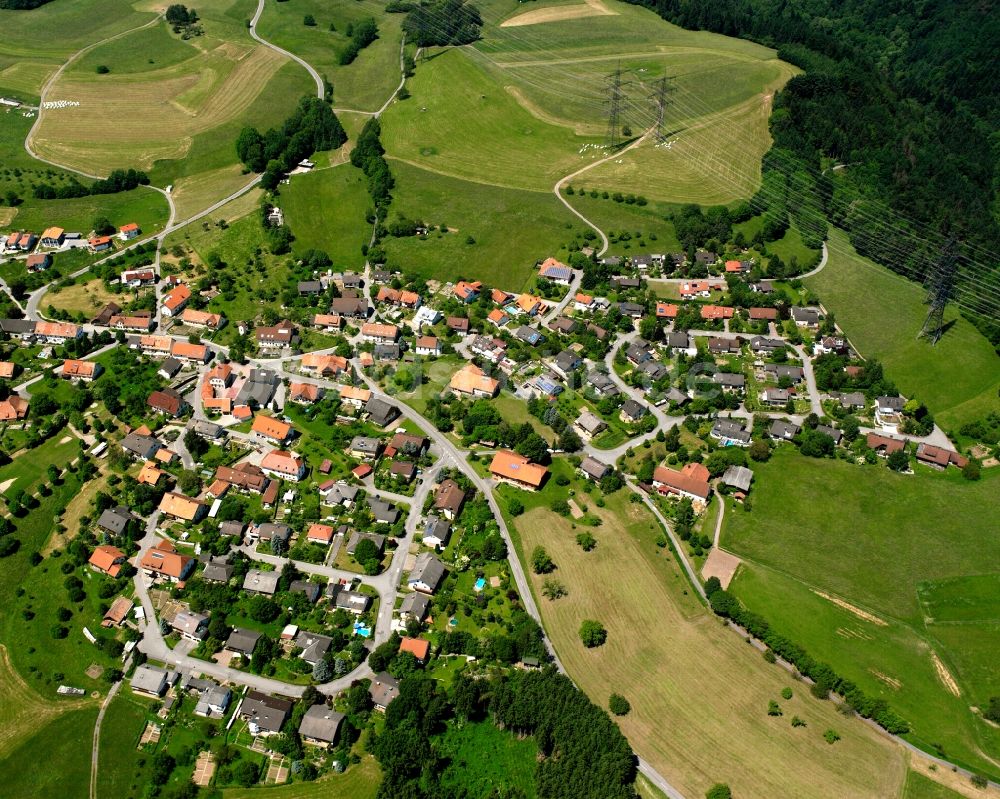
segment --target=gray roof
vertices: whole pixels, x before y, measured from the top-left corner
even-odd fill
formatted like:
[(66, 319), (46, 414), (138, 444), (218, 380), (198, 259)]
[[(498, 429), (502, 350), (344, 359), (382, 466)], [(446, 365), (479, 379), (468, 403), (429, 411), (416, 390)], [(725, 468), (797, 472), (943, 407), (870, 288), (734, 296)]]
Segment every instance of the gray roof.
[(245, 526), (243, 522), (238, 520), (225, 520), (219, 526), (220, 535), (231, 536), (241, 536)]
[(771, 351), (784, 348), (786, 344), (782, 339), (774, 339), (761, 336), (755, 336), (750, 340), (751, 348), (755, 351)]
[(411, 584), (421, 583), (427, 585), (431, 591), (435, 591), (446, 572), (445, 568), (440, 560), (427, 552), (419, 554), (407, 582)]
[(306, 663), (313, 665), (324, 657), (330, 649), (332, 645), (332, 640), (330, 637), (308, 631), (300, 631), (294, 639), (294, 645), (301, 648), (303, 650), (300, 656)]
[(675, 349), (688, 349), (690, 346), (690, 338), (687, 332), (683, 331), (672, 331), (666, 335), (665, 343), (668, 348)]
[(797, 382), (804, 378), (804, 369), (798, 366), (781, 364), (765, 364), (764, 371), (779, 378), (784, 377), (788, 377)]
[(380, 426), (384, 426), (392, 421), (400, 415), (399, 408), (377, 397), (372, 397), (366, 404), (365, 409), (372, 421)]
[(591, 434), (595, 434), (607, 427), (607, 424), (599, 417), (587, 409), (584, 409), (580, 414), (574, 424), (579, 427), (587, 433)]
[(722, 479), (725, 484), (745, 492), (749, 491), (753, 476), (753, 472), (748, 468), (740, 466), (729, 466), (724, 474)]
[(794, 423), (779, 419), (773, 422), (769, 430), (769, 435), (773, 438), (790, 439), (799, 433), (801, 427)]
[(582, 358), (576, 353), (570, 350), (562, 350), (557, 356), (555, 360), (556, 365), (562, 370), (567, 371), (577, 368), (582, 362)]
[(381, 442), (378, 438), (362, 436), (355, 436), (350, 443), (350, 450), (372, 455), (376, 455), (381, 448)]
[(375, 705), (381, 708), (387, 707), (399, 694), (399, 684), (397, 680), (386, 672), (381, 672), (373, 677), (370, 685), (369, 692)]
[(238, 393), (233, 405), (246, 405), (262, 407), (266, 406), (272, 399), (280, 381), (277, 375), (274, 371), (263, 369), (251, 369), (250, 374)]
[(204, 580), (216, 582), (227, 582), (233, 576), (234, 570), (234, 565), (213, 560), (206, 564), (202, 574)]
[(515, 337), (529, 344), (535, 344), (543, 338), (539, 330), (527, 325), (521, 325), (514, 333)]
[(600, 480), (611, 471), (611, 467), (595, 458), (588, 456), (581, 463), (579, 468), (590, 478), (596, 480)]
[(797, 322), (804, 322), (810, 325), (814, 325), (818, 323), (819, 317), (819, 309), (811, 307), (793, 307), (791, 310), (791, 317)]
[(686, 393), (675, 387), (671, 387), (663, 394), (668, 401), (683, 405), (690, 401), (690, 397)]
[(173, 628), (183, 634), (194, 636), (203, 636), (204, 630), (208, 623), (208, 616), (204, 614), (191, 611), (180, 611), (175, 616), (172, 623)]
[(251, 689), (244, 698), (240, 711), (241, 716), (256, 723), (261, 730), (274, 733), (278, 732), (292, 711), (292, 702), (265, 694)]
[(425, 540), (429, 538), (435, 538), (441, 541), (446, 541), (450, 534), (451, 526), (449, 521), (441, 517), (433, 515), (428, 515), (424, 532), (422, 538)]
[(879, 396), (876, 401), (879, 408), (887, 408), (896, 411), (901, 411), (905, 407), (906, 401), (903, 397), (899, 397)]
[(817, 432), (830, 436), (834, 441), (834, 443), (839, 443), (843, 435), (842, 431), (830, 426), (821, 424), (816, 427)]
[(0, 319), (0, 332), (16, 335), (21, 335), (30, 334), (34, 332), (36, 325), (35, 321), (24, 319)]
[(262, 635), (260, 632), (255, 631), (242, 628), (234, 628), (226, 642), (225, 648), (239, 653), (248, 655), (252, 653)]
[(630, 398), (625, 401), (621, 408), (621, 413), (633, 419), (638, 419), (644, 417), (648, 412), (645, 406)]
[(167, 673), (164, 669), (157, 667), (144, 664), (136, 668), (131, 681), (131, 686), (134, 691), (141, 691), (145, 693), (161, 695), (167, 687)]
[(297, 286), (299, 294), (318, 294), (323, 292), (323, 286), (320, 280), (309, 280), (307, 281), (300, 281)]
[(176, 358), (172, 356), (169, 356), (161, 363), (159, 371), (168, 375), (168, 377), (173, 377), (182, 367), (181, 362)]
[(658, 380), (667, 374), (667, 368), (663, 363), (654, 360), (650, 360), (643, 363), (639, 366), (639, 370), (645, 374), (650, 380)]
[(368, 316), (368, 301), (363, 298), (352, 298), (342, 297), (331, 300), (330, 307), (331, 313), (352, 317), (365, 318)]
[(399, 519), (399, 510), (392, 504), (384, 500), (378, 499), (374, 497), (370, 497), (367, 501), (376, 521), (393, 524)]
[(121, 442), (122, 448), (131, 453), (141, 458), (148, 459), (160, 449), (161, 445), (159, 441), (155, 438), (150, 436), (138, 434), (133, 432), (128, 434)]
[(341, 723), (344, 718), (344, 714), (332, 710), (324, 704), (318, 704), (310, 707), (303, 716), (299, 728), (299, 734), (304, 737), (328, 743), (332, 743), (336, 738)]
[(188, 425), (188, 428), (192, 430), (196, 433), (206, 438), (213, 439), (221, 437), (225, 431), (222, 426), (210, 421), (193, 419)]
[(318, 583), (312, 582), (305, 580), (293, 580), (289, 586), (289, 592), (294, 593), (301, 593), (305, 595), (309, 601), (313, 603), (317, 602), (322, 593), (323, 586)]
[(587, 383), (593, 387), (600, 393), (612, 396), (620, 393), (620, 390), (613, 380), (605, 373), (598, 371), (592, 371), (587, 378)]
[(259, 538), (264, 541), (268, 541), (274, 538), (277, 538), (287, 543), (291, 538), (293, 531), (288, 525), (281, 523), (269, 522), (265, 522), (258, 525), (256, 529)]
[(347, 610), (356, 613), (362, 613), (367, 610), (372, 600), (372, 598), (366, 594), (344, 588), (344, 586), (335, 582), (330, 582), (327, 588), (327, 595), (333, 599), (335, 607)]
[(401, 346), (397, 343), (384, 343), (374, 345), (373, 357), (378, 360), (398, 360), (401, 356)]
[(649, 343), (643, 339), (637, 339), (629, 345), (626, 351), (626, 357), (633, 362), (640, 363), (652, 358)]
[(746, 430), (741, 422), (729, 419), (720, 419), (715, 422), (711, 434), (717, 438), (727, 438), (744, 442), (748, 442), (751, 437), (750, 431)]
[(417, 592), (406, 594), (400, 606), (399, 611), (401, 615), (410, 616), (422, 621), (426, 616), (430, 607), (430, 599), (425, 595)]
[(379, 552), (383, 552), (385, 545), (386, 537), (383, 535), (365, 532), (354, 531), (351, 536), (347, 544), (347, 553), (353, 555), (359, 543), (363, 540), (369, 540), (374, 544)]
[(255, 569), (251, 569), (247, 574), (244, 580), (243, 587), (246, 590), (269, 595), (273, 594), (277, 589), (280, 576), (279, 572), (275, 571), (266, 572)]
[(618, 310), (625, 316), (636, 317), (642, 316), (645, 312), (644, 306), (640, 304), (632, 302), (618, 302)]
[(97, 522), (98, 526), (115, 535), (121, 535), (124, 531), (131, 517), (129, 510), (122, 506), (112, 508), (108, 508), (102, 513)]

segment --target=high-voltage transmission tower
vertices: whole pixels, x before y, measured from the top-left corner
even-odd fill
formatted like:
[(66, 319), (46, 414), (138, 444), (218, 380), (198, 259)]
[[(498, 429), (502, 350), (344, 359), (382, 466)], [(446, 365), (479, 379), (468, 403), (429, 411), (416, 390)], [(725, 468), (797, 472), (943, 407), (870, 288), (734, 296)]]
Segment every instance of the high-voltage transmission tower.
[(954, 281), (958, 263), (957, 245), (954, 239), (949, 239), (938, 261), (929, 277), (928, 286), (929, 291), (928, 296), (929, 310), (918, 337), (927, 338), (933, 345), (939, 341), (944, 331), (944, 309), (953, 295)]
[(669, 101), (669, 94), (671, 90), (668, 76), (663, 76), (656, 84), (653, 92), (650, 97), (654, 104), (656, 111), (656, 118), (655, 137), (658, 143), (665, 141), (666, 137), (664, 130), (664, 125), (665, 111)]
[(621, 134), (621, 118), (624, 102), (622, 71), (619, 64), (614, 73), (607, 78), (607, 98), (604, 103), (608, 106), (608, 120), (607, 145), (613, 149), (618, 147), (622, 143)]

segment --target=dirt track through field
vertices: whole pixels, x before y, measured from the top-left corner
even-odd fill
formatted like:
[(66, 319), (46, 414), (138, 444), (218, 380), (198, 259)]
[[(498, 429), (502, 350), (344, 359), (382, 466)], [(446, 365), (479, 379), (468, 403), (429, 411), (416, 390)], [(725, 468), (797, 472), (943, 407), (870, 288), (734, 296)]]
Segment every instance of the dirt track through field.
[(870, 622), (878, 626), (888, 626), (887, 622), (875, 615), (861, 609), (839, 598), (818, 590), (812, 589), (813, 593), (862, 619)]
[(935, 651), (931, 651), (930, 655), (936, 671), (937, 675), (948, 691), (957, 697), (961, 694), (960, 688), (952, 675)]

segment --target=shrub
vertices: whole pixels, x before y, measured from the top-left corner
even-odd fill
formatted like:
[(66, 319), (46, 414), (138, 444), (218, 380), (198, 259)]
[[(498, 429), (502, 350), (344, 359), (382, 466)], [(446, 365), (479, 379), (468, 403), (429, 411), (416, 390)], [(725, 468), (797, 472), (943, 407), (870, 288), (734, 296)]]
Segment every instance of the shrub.
[(783, 715), (783, 713), (779, 705), (776, 701), (772, 700), (768, 702), (768, 710), (767, 712), (769, 716), (773, 716), (775, 717)]
[(544, 548), (538, 545), (533, 551), (531, 559), (533, 571), (537, 574), (548, 574), (555, 570), (556, 566)]
[(626, 698), (619, 694), (613, 692), (609, 699), (609, 708), (612, 713), (618, 716), (623, 716), (629, 713), (631, 708), (630, 704)]
[(782, 698), (786, 701), (792, 699), (793, 695), (793, 691), (790, 687), (786, 687), (782, 689), (781, 694)]
[(586, 552), (593, 550), (597, 542), (593, 535), (587, 532), (577, 534), (576, 539), (577, 544)]
[(825, 731), (823, 736), (825, 741), (829, 744), (833, 745), (832, 744), (840, 740), (839, 734), (836, 731), (829, 729)]
[(706, 799), (732, 799), (732, 792), (728, 785), (719, 783), (712, 786), (706, 793)]
[(95, 70), (97, 74), (107, 74), (111, 71), (108, 66), (102, 64), (97, 66)]
[(793, 716), (791, 722), (791, 726), (797, 728), (806, 726), (806, 722), (798, 716)]
[(69, 631), (67, 627), (57, 624), (50, 627), (50, 634), (55, 639), (65, 639), (68, 635)]
[(581, 625), (579, 632), (580, 638), (586, 648), (594, 648), (603, 645), (607, 639), (607, 631), (600, 622), (593, 620), (584, 620)]

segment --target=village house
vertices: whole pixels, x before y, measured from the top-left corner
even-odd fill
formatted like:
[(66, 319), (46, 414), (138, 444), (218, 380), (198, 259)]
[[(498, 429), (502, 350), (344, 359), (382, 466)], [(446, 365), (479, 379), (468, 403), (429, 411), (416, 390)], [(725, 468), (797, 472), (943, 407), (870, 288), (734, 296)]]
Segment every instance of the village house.
[(760, 400), (765, 404), (771, 406), (784, 406), (792, 396), (788, 390), (779, 388), (766, 388), (760, 395)]
[(366, 388), (350, 386), (340, 386), (338, 390), (342, 403), (361, 409), (372, 399), (372, 391)]
[(264, 456), (260, 464), (260, 469), (266, 474), (272, 477), (297, 482), (305, 476), (306, 470), (305, 461), (294, 453), (282, 450), (273, 450)]
[(65, 229), (54, 226), (43, 231), (40, 238), (40, 246), (48, 248), (58, 248), (65, 242)]
[(127, 558), (126, 553), (113, 545), (98, 545), (94, 550), (88, 562), (92, 569), (98, 572), (106, 574), (112, 578), (116, 578)]
[(196, 561), (193, 557), (180, 554), (169, 540), (161, 539), (154, 547), (146, 551), (142, 556), (138, 565), (140, 570), (150, 577), (171, 582), (183, 582), (194, 568)]
[(182, 368), (183, 364), (176, 358), (170, 356), (163, 361), (157, 371), (157, 375), (161, 377), (165, 380), (172, 380)]
[(29, 255), (25, 262), (26, 269), (30, 273), (35, 273), (47, 270), (53, 264), (52, 256), (47, 253), (36, 252)]
[(442, 562), (432, 554), (425, 552), (418, 555), (407, 581), (408, 586), (413, 590), (428, 594), (433, 594), (446, 574), (446, 570)]
[(329, 545), (332, 541), (335, 534), (335, 530), (332, 526), (316, 522), (311, 524), (306, 533), (306, 540), (312, 543), (316, 543), (324, 545)]
[(425, 665), (429, 657), (430, 649), (430, 642), (425, 639), (407, 637), (403, 637), (400, 642), (399, 653), (409, 653), (413, 655), (419, 665)]
[(829, 436), (833, 441), (835, 445), (839, 445), (843, 436), (842, 430), (826, 425), (820, 424), (815, 428), (816, 432)]
[(902, 420), (902, 412), (905, 407), (906, 401), (901, 397), (880, 396), (876, 399), (874, 419), (876, 424), (885, 432), (897, 433)]
[(311, 706), (303, 716), (299, 726), (299, 734), (303, 743), (328, 749), (332, 747), (337, 738), (340, 726), (346, 715), (331, 709), (324, 703)]
[(225, 650), (241, 656), (245, 660), (250, 658), (259, 641), (264, 636), (259, 632), (243, 628), (235, 627), (230, 634), (224, 646)]
[(343, 327), (343, 317), (338, 314), (316, 314), (313, 318), (313, 327), (326, 332), (337, 332)]
[(221, 314), (208, 312), (189, 308), (185, 308), (181, 315), (181, 321), (185, 324), (190, 326), (206, 328), (214, 330), (220, 329), (224, 324), (224, 318)]
[(589, 441), (607, 428), (607, 423), (591, 411), (584, 409), (573, 423), (573, 428), (584, 441)]
[(128, 241), (140, 236), (141, 231), (137, 223), (129, 223), (119, 228), (119, 235), (122, 241)]
[(441, 353), (441, 345), (438, 339), (433, 336), (418, 336), (415, 341), (415, 354), (423, 356), (439, 356)]
[(769, 429), (768, 434), (772, 439), (790, 441), (800, 432), (800, 426), (792, 422), (778, 419), (773, 421)]
[(268, 351), (282, 350), (292, 346), (299, 340), (294, 326), (292, 322), (286, 320), (272, 326), (260, 326), (255, 329), (255, 337), (258, 348)]
[(369, 314), (369, 308), (368, 301), (363, 298), (357, 297), (342, 297), (334, 298), (330, 303), (330, 313), (339, 316), (354, 319), (366, 319)]
[(266, 596), (273, 596), (277, 590), (280, 578), (280, 572), (276, 571), (264, 571), (256, 569), (250, 569), (245, 576), (243, 584), (243, 590), (253, 594), (258, 594)]
[(510, 316), (500, 309), (492, 309), (487, 316), (487, 320), (492, 324), (498, 328), (503, 328), (510, 322)]
[(123, 437), (120, 446), (134, 458), (139, 460), (146, 461), (153, 459), (161, 448), (162, 444), (155, 438), (149, 435), (134, 431)]
[(20, 421), (26, 419), (29, 411), (29, 401), (24, 399), (16, 394), (10, 394), (9, 396), (0, 401), (0, 421)]
[(748, 446), (751, 442), (751, 432), (743, 427), (742, 423), (738, 421), (730, 419), (718, 419), (715, 423), (710, 433), (711, 437), (720, 441), (722, 446)]
[(710, 337), (708, 344), (709, 352), (713, 354), (724, 355), (738, 354), (741, 349), (741, 342), (738, 338)]
[(191, 292), (187, 285), (182, 283), (176, 286), (164, 296), (162, 306), (162, 314), (167, 317), (171, 317), (179, 315), (184, 309), (191, 297)]
[(246, 721), (251, 735), (269, 736), (279, 733), (282, 727), (291, 715), (293, 705), (290, 701), (274, 697), (251, 689), (244, 698), (240, 707), (240, 717)]
[(599, 482), (613, 471), (612, 467), (591, 456), (587, 456), (581, 462), (578, 471), (587, 479), (595, 482)]
[(258, 413), (254, 418), (250, 433), (254, 440), (270, 442), (280, 445), (287, 443), (292, 437), (293, 429), (290, 425), (273, 417)]
[(349, 447), (349, 454), (353, 457), (364, 460), (373, 460), (377, 459), (382, 449), (382, 442), (378, 438), (363, 436), (356, 436), (351, 441)]
[(478, 299), (482, 286), (481, 282), (477, 281), (473, 282), (462, 281), (458, 281), (455, 285), (453, 293), (456, 298), (467, 304), (474, 302)]
[(922, 442), (918, 446), (915, 454), (918, 462), (938, 470), (944, 470), (949, 465), (954, 465), (961, 469), (967, 465), (968, 459), (956, 452)]
[(144, 335), (134, 339), (130, 339), (130, 347), (141, 350), (145, 354), (155, 356), (169, 355), (174, 343), (172, 339), (168, 336), (150, 335)]
[(463, 395), (475, 397), (495, 397), (499, 392), (500, 384), (498, 380), (487, 375), (481, 368), (470, 362), (465, 365), (452, 376), (448, 386), (450, 390)]
[(156, 282), (156, 274), (154, 270), (147, 268), (126, 270), (121, 273), (120, 277), (120, 281), (123, 286), (129, 288), (137, 288), (152, 285)]
[(905, 451), (907, 440), (892, 437), (884, 436), (874, 432), (869, 432), (866, 437), (866, 445), (875, 451), (878, 456), (887, 457), (894, 452), (899, 451)]
[(620, 420), (629, 424), (638, 422), (648, 414), (648, 409), (640, 403), (630, 398), (625, 400), (620, 409), (619, 416)]
[(446, 318), (446, 324), (449, 330), (462, 338), (468, 335), (469, 331), (469, 320), (464, 317), (451, 316)]
[(660, 465), (654, 470), (652, 486), (662, 494), (671, 494), (690, 499), (695, 504), (703, 507), (707, 502), (711, 493), (711, 488), (708, 481), (710, 476), (707, 468), (701, 464), (693, 463), (688, 463), (679, 471)]
[(521, 313), (530, 316), (534, 316), (544, 312), (547, 306), (541, 298), (527, 293), (523, 293), (518, 296), (513, 304), (516, 309)]
[(358, 615), (365, 613), (371, 605), (372, 598), (366, 594), (350, 590), (336, 582), (330, 582), (327, 587), (326, 593), (335, 608)]
[(793, 307), (791, 310), (791, 317), (797, 326), (812, 328), (818, 327), (821, 316), (818, 308), (810, 307)]
[(441, 513), (446, 519), (453, 521), (458, 518), (466, 498), (465, 492), (458, 483), (448, 477), (437, 486), (433, 509)]
[(169, 492), (163, 495), (158, 509), (166, 515), (186, 521), (199, 521), (207, 511), (207, 506), (199, 500), (173, 492)]
[(400, 416), (400, 412), (398, 407), (379, 398), (373, 396), (365, 405), (365, 412), (371, 422), (380, 427), (385, 427)]
[(600, 397), (609, 397), (618, 395), (620, 390), (615, 382), (606, 373), (595, 370), (588, 374), (586, 380), (586, 384), (592, 388)]
[(769, 354), (785, 349), (786, 344), (783, 340), (770, 338), (760, 336), (756, 336), (750, 339), (750, 346), (753, 352), (758, 354), (762, 353)]
[(64, 378), (80, 382), (92, 382), (100, 373), (102, 368), (99, 363), (75, 359), (64, 359), (60, 374)]
[(726, 306), (705, 305), (700, 308), (700, 315), (702, 319), (709, 321), (731, 319), (734, 315), (734, 308)]
[(187, 403), (183, 396), (173, 389), (168, 387), (164, 389), (151, 392), (147, 399), (147, 406), (157, 412), (162, 413), (175, 418), (181, 416), (187, 407)]
[(108, 236), (93, 236), (88, 239), (88, 249), (93, 253), (97, 253), (106, 251), (112, 249), (112, 239)]
[(145, 314), (123, 315), (119, 314), (111, 317), (108, 321), (108, 326), (113, 329), (129, 332), (149, 333), (153, 328), (155, 324), (155, 320), (151, 315)]
[(538, 274), (539, 278), (555, 283), (559, 285), (568, 286), (572, 283), (573, 277), (573, 270), (564, 264), (555, 259), (550, 257), (542, 263)]
[(176, 614), (171, 622), (172, 629), (177, 632), (184, 638), (193, 641), (201, 641), (207, 636), (209, 619), (207, 615), (187, 610), (181, 610)]
[(753, 321), (776, 321), (778, 318), (778, 313), (776, 308), (762, 307), (751, 307), (748, 313), (749, 319)]
[(803, 367), (793, 365), (768, 363), (764, 365), (764, 373), (771, 378), (779, 381), (783, 379), (789, 380), (793, 384), (798, 384), (804, 380), (805, 374)]
[(301, 365), (303, 370), (309, 371), (321, 377), (336, 376), (347, 371), (349, 365), (347, 359), (341, 356), (329, 354), (307, 353), (302, 356)]
[(445, 547), (450, 537), (451, 527), (450, 522), (445, 519), (430, 513), (426, 518), (425, 528), (421, 539), (424, 546), (433, 547)]
[(134, 693), (147, 697), (160, 698), (165, 694), (169, 685), (168, 678), (168, 672), (164, 669), (146, 664), (142, 664), (136, 668), (131, 679), (131, 688)]
[(396, 342), (400, 334), (400, 330), (396, 325), (371, 322), (367, 322), (361, 326), (360, 333), (363, 340), (369, 342), (386, 344)]
[(542, 486), (548, 474), (547, 467), (532, 463), (529, 459), (514, 452), (503, 450), (496, 452), (489, 466), (489, 472), (495, 481), (508, 484), (525, 490), (536, 491)]
[(322, 398), (324, 391), (322, 387), (316, 384), (301, 382), (290, 382), (288, 389), (288, 400), (302, 404), (313, 404)]

